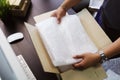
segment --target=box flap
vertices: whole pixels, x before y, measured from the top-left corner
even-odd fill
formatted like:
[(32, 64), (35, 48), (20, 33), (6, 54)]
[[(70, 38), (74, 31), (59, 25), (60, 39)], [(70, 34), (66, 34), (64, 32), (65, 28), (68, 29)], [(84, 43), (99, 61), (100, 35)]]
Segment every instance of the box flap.
[(29, 33), (35, 48), (37, 52), (39, 58), (43, 67), (44, 71), (47, 72), (58, 73), (60, 72), (56, 69), (58, 68), (55, 68), (51, 62), (50, 58), (49, 57), (43, 44), (42, 43), (42, 42), (37, 31), (36, 27), (33, 26), (27, 23), (25, 23), (25, 25)]
[(65, 72), (61, 74), (62, 79), (65, 80), (79, 80), (77, 79), (82, 80), (104, 80), (102, 79), (106, 78), (106, 74), (103, 68), (99, 65), (98, 66), (89, 68), (82, 71), (83, 70), (70, 70)]
[(49, 16), (50, 18), (51, 13), (55, 10), (51, 11), (50, 11), (39, 15), (34, 17), (35, 22), (38, 23), (41, 21), (42, 21), (48, 18)]
[(80, 12), (76, 14), (80, 17), (81, 22), (85, 29), (88, 34), (93, 41), (95, 43), (98, 48), (98, 49), (102, 49), (106, 47), (107, 46), (112, 43), (112, 42), (105, 33), (95, 20), (93, 16), (91, 16), (91, 15), (88, 11), (87, 9), (84, 9)]

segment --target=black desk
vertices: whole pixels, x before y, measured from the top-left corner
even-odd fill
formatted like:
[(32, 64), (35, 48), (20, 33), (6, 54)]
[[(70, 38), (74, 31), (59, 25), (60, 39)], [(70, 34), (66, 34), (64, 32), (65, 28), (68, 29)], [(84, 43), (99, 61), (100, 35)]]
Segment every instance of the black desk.
[[(16, 17), (8, 17), (7, 21), (4, 24), (0, 19), (0, 26), (5, 34), (6, 36), (6, 37), (11, 34), (17, 32), (22, 32), (24, 35), (24, 39), (22, 41), (15, 43), (11, 44), (12, 47), (16, 54), (17, 55), (22, 54), (22, 55), (29, 66), (33, 73), (37, 79), (38, 80), (58, 80), (56, 74), (48, 73), (44, 72), (41, 64), (34, 47), (32, 43), (31, 39), (27, 30), (24, 24), (24, 22), (27, 22), (33, 25), (35, 24), (35, 22), (33, 18), (34, 16), (39, 15), (46, 12), (53, 10), (59, 7), (59, 5), (64, 1), (62, 0), (31, 0), (31, 4), (28, 11), (26, 16), (24, 18)], [(69, 10), (69, 13), (74, 13), (74, 11), (73, 10)]]
[(24, 39), (22, 41), (15, 43), (11, 44), (12, 47), (16, 54), (17, 55), (22, 54), (22, 55), (26, 61), (33, 73), (37, 79), (38, 80), (57, 80), (57, 78), (55, 74), (49, 73), (45, 73), (43, 70), (42, 66), (35, 50), (29, 35), (29, 33), (28, 33), (26, 28), (24, 24), (24, 21), (29, 23), (33, 25), (35, 24), (34, 20), (33, 19), (34, 16), (41, 14), (45, 12), (50, 11), (55, 9), (61, 4), (62, 0), (31, 0), (31, 5), (26, 16), (23, 18), (21, 18), (9, 17), (6, 23), (4, 23), (0, 21), (0, 26), (4, 32), (6, 36), (15, 32), (22, 32), (24, 35)]
[[(25, 18), (19, 18), (11, 17), (7, 19), (9, 20), (5, 23), (4, 24), (1, 20), (0, 22), (0, 26), (4, 32), (6, 36), (15, 32), (22, 32), (24, 35), (24, 39), (22, 41), (15, 43), (11, 44), (12, 47), (16, 54), (17, 55), (22, 54), (27, 63), (35, 76), (37, 79), (38, 80), (57, 80), (57, 78), (56, 74), (48, 73), (44, 72), (41, 64), (34, 47), (31, 40), (28, 32), (24, 24), (24, 21), (29, 23), (33, 25), (35, 24), (34, 20), (33, 19), (34, 16), (41, 14), (45, 12), (47, 12), (55, 9), (61, 4), (63, 0), (31, 0), (31, 5)], [(120, 58), (118, 58), (113, 61), (108, 62), (103, 65), (105, 68), (106, 69), (111, 69), (115, 71), (120, 74)], [(74, 13), (74, 11), (70, 10), (69, 12), (70, 14)]]

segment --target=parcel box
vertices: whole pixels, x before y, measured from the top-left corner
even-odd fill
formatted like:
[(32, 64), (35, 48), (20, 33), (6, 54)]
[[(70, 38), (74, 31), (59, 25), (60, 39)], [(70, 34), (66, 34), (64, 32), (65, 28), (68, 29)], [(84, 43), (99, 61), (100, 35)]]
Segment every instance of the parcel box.
[[(82, 70), (70, 69), (69, 70), (62, 72), (60, 72), (58, 68), (53, 66), (53, 65), (44, 46), (44, 44), (42, 42), (41, 37), (40, 37), (36, 27), (31, 25), (27, 23), (25, 23), (27, 29), (29, 33), (33, 43), (38, 55), (42, 65), (45, 72), (56, 73), (56, 74), (60, 74), (63, 80), (103, 80), (106, 76), (107, 78), (107, 76), (102, 66), (100, 65), (92, 67), (89, 68), (81, 71)], [(85, 30), (89, 35), (89, 36), (93, 41), (96, 45), (99, 50), (104, 48), (108, 46), (108, 45), (112, 43), (111, 41), (101, 28), (97, 23), (92, 16), (88, 11), (87, 9), (83, 9), (82, 11), (76, 14), (80, 19), (81, 22), (85, 29)], [(36, 22), (37, 23), (48, 18), (51, 15), (52, 11), (45, 13), (34, 17), (34, 19)]]

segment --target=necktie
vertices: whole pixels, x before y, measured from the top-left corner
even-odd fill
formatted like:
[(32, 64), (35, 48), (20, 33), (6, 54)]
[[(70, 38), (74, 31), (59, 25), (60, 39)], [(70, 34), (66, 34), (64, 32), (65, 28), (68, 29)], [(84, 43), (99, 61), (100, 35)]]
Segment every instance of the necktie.
[(106, 5), (109, 0), (104, 0), (103, 4), (102, 5), (98, 11), (96, 16), (95, 19), (98, 23), (101, 27), (102, 25), (102, 16), (103, 12), (102, 14), (103, 7), (104, 9)]

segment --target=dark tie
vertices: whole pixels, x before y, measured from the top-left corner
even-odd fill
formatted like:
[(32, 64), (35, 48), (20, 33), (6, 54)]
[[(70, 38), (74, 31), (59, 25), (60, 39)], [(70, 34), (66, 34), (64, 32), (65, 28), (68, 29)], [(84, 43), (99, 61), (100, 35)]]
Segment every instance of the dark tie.
[(106, 5), (109, 0), (104, 0), (103, 4), (102, 5), (98, 11), (97, 14), (95, 18), (99, 25), (102, 26), (102, 13), (103, 7), (104, 9)]

